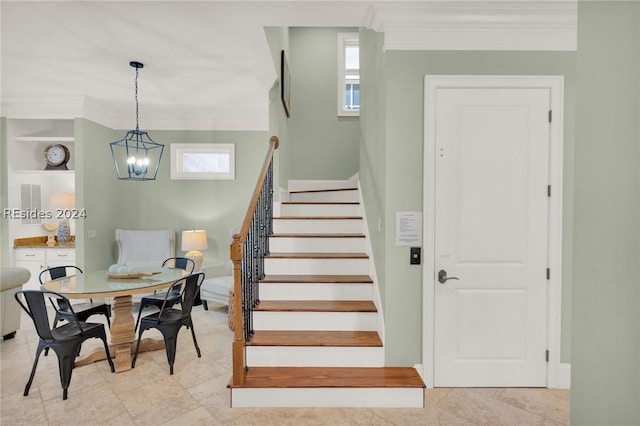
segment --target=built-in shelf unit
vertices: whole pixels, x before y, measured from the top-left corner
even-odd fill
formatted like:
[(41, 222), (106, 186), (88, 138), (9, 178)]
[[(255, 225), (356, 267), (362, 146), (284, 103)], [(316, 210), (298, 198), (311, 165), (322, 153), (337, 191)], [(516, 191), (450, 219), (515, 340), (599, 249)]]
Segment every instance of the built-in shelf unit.
[[(43, 223), (58, 223), (57, 218), (21, 218), (16, 216), (27, 210), (38, 209), (45, 213), (50, 212), (55, 213), (50, 201), (53, 193), (75, 193), (75, 143), (73, 119), (31, 119), (7, 118), (7, 165), (8, 207), (12, 212), (8, 222), (8, 239), (6, 243), (11, 254), (10, 263), (14, 266), (18, 261), (16, 252), (13, 248), (14, 240), (24, 238), (47, 235), (47, 231), (43, 227)], [(52, 144), (62, 144), (70, 151), (70, 159), (67, 165), (68, 170), (46, 170), (45, 149)], [(66, 252), (71, 259), (76, 256), (66, 248)], [(75, 233), (75, 224), (71, 222), (71, 232)]]

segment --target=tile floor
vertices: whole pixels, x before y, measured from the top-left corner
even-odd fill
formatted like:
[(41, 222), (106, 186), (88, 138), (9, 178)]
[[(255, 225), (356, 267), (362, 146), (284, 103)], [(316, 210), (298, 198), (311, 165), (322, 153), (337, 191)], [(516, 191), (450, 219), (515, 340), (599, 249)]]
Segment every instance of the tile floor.
[[(35, 353), (37, 338), (30, 319), (23, 314), (22, 327), (15, 338), (0, 343), (0, 425), (142, 425), (146, 424), (215, 425), (508, 425), (565, 425), (569, 423), (569, 393), (565, 390), (505, 388), (439, 388), (426, 391), (426, 409), (333, 409), (321, 408), (285, 409), (230, 409), (229, 391), (226, 387), (230, 377), (230, 353), (232, 334), (227, 328), (226, 307), (212, 306), (208, 312), (197, 306), (193, 312), (197, 336), (203, 357), (198, 359), (189, 334), (184, 328), (180, 333), (174, 375), (170, 376), (164, 350), (139, 354), (135, 370), (113, 375), (104, 361), (74, 369), (68, 400), (62, 401), (56, 355), (42, 356), (28, 397), (22, 396)], [(98, 345), (101, 341), (95, 340), (83, 347), (83, 353)]]

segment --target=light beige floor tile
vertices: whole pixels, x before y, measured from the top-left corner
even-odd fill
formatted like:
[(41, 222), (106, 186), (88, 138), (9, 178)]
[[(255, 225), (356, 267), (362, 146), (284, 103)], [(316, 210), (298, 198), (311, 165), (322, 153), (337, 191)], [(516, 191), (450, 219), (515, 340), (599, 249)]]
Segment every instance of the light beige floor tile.
[(569, 417), (568, 408), (568, 391), (562, 391), (537, 388), (532, 389), (520, 388), (516, 389), (507, 389), (500, 395), (499, 399), (512, 405), (542, 416), (558, 424), (568, 424)]
[(165, 421), (161, 421), (157, 424), (180, 425), (199, 426), (197, 425), (208, 426), (214, 424), (218, 424), (213, 416), (203, 407), (199, 407), (185, 414), (181, 414), (177, 417), (171, 418)]
[(137, 424), (157, 424), (159, 421), (188, 413), (198, 407), (199, 403), (173, 379), (169, 375), (165, 378), (157, 381), (137, 388), (119, 393), (118, 397), (122, 402), (128, 412)]
[(47, 402), (45, 406), (49, 425), (65, 425), (74, 424), (78, 425), (101, 424), (107, 423), (125, 411), (125, 407), (110, 389), (106, 383), (84, 389), (69, 395), (68, 400), (56, 399)]
[(425, 389), (425, 404), (428, 408), (428, 406), (436, 405), (443, 397), (451, 391), (451, 388), (434, 388), (432, 389)]
[(0, 405), (0, 424), (5, 425), (40, 425), (47, 424), (47, 418), (44, 404), (38, 390), (32, 391), (28, 397), (23, 397), (21, 391), (10, 395), (6, 395), (3, 389), (3, 396)]
[(124, 372), (116, 373), (112, 373), (101, 370), (100, 372), (108, 383), (113, 391), (117, 394), (135, 389), (158, 381), (169, 376), (168, 368), (161, 367), (151, 359), (146, 359), (141, 357), (137, 359), (136, 368)]
[[(569, 395), (567, 391), (540, 389), (484, 389), (438, 388), (425, 391), (426, 409), (350, 409), (346, 408), (254, 409), (230, 408), (230, 392), (227, 387), (231, 374), (231, 345), (234, 334), (227, 328), (226, 307), (214, 307), (207, 312), (197, 306), (193, 312), (196, 334), (203, 357), (197, 358), (190, 331), (185, 328), (179, 332), (174, 376), (170, 376), (165, 350), (140, 353), (135, 369), (121, 373), (110, 373), (107, 362), (103, 361), (74, 369), (67, 401), (63, 401), (56, 356), (52, 353), (47, 357), (41, 356), (35, 379), (28, 397), (23, 397), (22, 393), (30, 372), (38, 341), (30, 319), (23, 315), (23, 325), (14, 339), (0, 342), (0, 425), (113, 425), (178, 424), (233, 425), (412, 425), (519, 425), (538, 424), (548, 426), (565, 425), (568, 421)], [(83, 346), (82, 354), (102, 349), (102, 343), (95, 338)], [(162, 338), (158, 330), (149, 330), (143, 337)], [(94, 316), (96, 322), (104, 321), (102, 316)]]
[(394, 425), (413, 425), (454, 426), (474, 426), (475, 423), (436, 406), (428, 406), (423, 409), (375, 409), (374, 412), (379, 416), (387, 420)]
[(484, 392), (480, 392), (476, 389), (457, 388), (448, 393), (438, 404), (438, 407), (446, 410), (458, 416), (480, 425), (489, 425), (493, 426), (502, 425), (508, 426), (513, 425), (539, 425), (543, 422), (544, 418), (499, 400), (491, 397)]
[(136, 424), (134, 420), (131, 417), (128, 412), (125, 412), (113, 418), (104, 423), (100, 423), (105, 426), (135, 426)]

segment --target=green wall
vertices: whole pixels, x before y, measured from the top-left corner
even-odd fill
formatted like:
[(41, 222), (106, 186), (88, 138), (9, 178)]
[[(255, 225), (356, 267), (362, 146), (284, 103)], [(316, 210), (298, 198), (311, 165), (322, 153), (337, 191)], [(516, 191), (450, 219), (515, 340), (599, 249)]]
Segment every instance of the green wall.
[[(74, 119), (75, 152), (77, 159), (75, 163), (76, 176), (76, 205), (80, 208), (84, 208), (87, 213), (87, 218), (76, 220), (76, 263), (87, 271), (104, 269), (114, 262), (115, 245), (114, 241), (115, 229), (121, 226), (123, 197), (117, 191), (114, 168), (109, 147), (109, 143), (121, 137), (119, 133), (113, 130), (85, 119)], [(95, 230), (97, 238), (93, 239), (86, 239), (88, 230)]]
[[(269, 133), (260, 131), (166, 131), (148, 130), (151, 137), (157, 142), (165, 145), (157, 180), (144, 182), (121, 181), (117, 179), (111, 157), (109, 143), (123, 136), (126, 130), (113, 130), (85, 119), (76, 119), (76, 155), (81, 161), (76, 162), (76, 195), (77, 205), (86, 209), (87, 219), (77, 221), (77, 248), (78, 264), (89, 270), (104, 269), (117, 260), (115, 237), (115, 228), (136, 229), (174, 229), (176, 233), (176, 254), (180, 256), (181, 231), (191, 229), (206, 229), (209, 248), (203, 251), (205, 265), (228, 261), (232, 229), (240, 227), (268, 147)], [(235, 143), (236, 167), (236, 180), (170, 180), (170, 147), (170, 143)], [(88, 230), (97, 230), (97, 239), (86, 239)]]
[(291, 116), (287, 121), (290, 159), (289, 164), (290, 179), (348, 179), (359, 171), (359, 140), (360, 126), (357, 117), (337, 118), (337, 33), (342, 32), (358, 32), (353, 28), (302, 28), (296, 27), (290, 29), (290, 48), (287, 55), (291, 79)]
[(372, 253), (376, 268), (377, 282), (381, 296), (384, 314), (386, 285), (385, 279), (385, 228), (382, 219), (385, 215), (385, 200), (386, 164), (385, 160), (386, 138), (386, 103), (385, 56), (382, 49), (384, 38), (382, 34), (363, 29), (360, 33), (361, 87), (362, 94), (361, 101), (361, 115), (360, 119), (361, 129), (359, 178), (361, 183), (362, 196), (366, 213)]
[[(269, 134), (265, 131), (164, 131), (148, 130), (154, 141), (165, 145), (159, 173), (156, 180), (147, 182), (117, 181), (113, 170), (111, 184), (122, 202), (118, 203), (119, 227), (134, 229), (150, 229), (171, 228), (176, 231), (176, 254), (184, 254), (180, 249), (182, 230), (203, 229), (207, 231), (208, 249), (203, 251), (205, 265), (223, 262), (229, 260), (229, 248), (232, 230), (240, 228), (268, 148)], [(235, 143), (235, 168), (236, 176), (234, 180), (170, 180), (170, 147), (170, 143)], [(93, 190), (98, 190), (104, 183), (96, 182)], [(125, 130), (115, 132), (119, 137), (124, 134)], [(101, 143), (108, 146), (108, 140)]]
[(640, 175), (638, 171), (640, 158), (640, 2), (604, 2), (580, 1), (579, 5), (577, 70), (578, 74), (576, 108), (577, 116), (575, 158), (574, 270), (573, 303), (571, 422), (576, 425), (640, 425)]
[(288, 119), (283, 108), (280, 95), (280, 55), (282, 50), (289, 52), (289, 27), (266, 27), (265, 33), (278, 78), (272, 87), (269, 92), (269, 99), (270, 103), (269, 112), (269, 134), (279, 137), (279, 145), (274, 157), (274, 201), (280, 201), (280, 194), (279, 187), (287, 191), (290, 172), (290, 150), (291, 144), (289, 141)]
[[(428, 74), (457, 75), (562, 75), (565, 83), (563, 239), (571, 242), (573, 231), (573, 152), (574, 148), (576, 57), (575, 52), (407, 51), (387, 51), (381, 60), (385, 65), (374, 65), (373, 75), (384, 73), (384, 81), (376, 87), (384, 90), (383, 99), (386, 108), (385, 125), (383, 129), (385, 141), (377, 141), (380, 131), (363, 130), (363, 147), (376, 147), (376, 158), (380, 161), (383, 155), (382, 181), (373, 168), (380, 166), (371, 162), (371, 150), (362, 151), (360, 176), (365, 197), (374, 199), (365, 203), (376, 205), (378, 200), (383, 200), (384, 209), (367, 210), (367, 216), (370, 221), (377, 216), (382, 216), (386, 236), (372, 235), (373, 246), (377, 246), (376, 238), (384, 242), (384, 270), (376, 263), (378, 278), (382, 284), (386, 323), (387, 363), (391, 365), (410, 365), (420, 361), (422, 353), (421, 331), (422, 315), (422, 268), (408, 264), (409, 247), (395, 247), (395, 211), (421, 211), (423, 207), (423, 172), (424, 76)], [(572, 258), (571, 243), (563, 246), (562, 332), (561, 361), (570, 361)], [(369, 44), (374, 43), (380, 48), (379, 36), (371, 31), (362, 31), (361, 42), (370, 54)], [(368, 98), (364, 103), (361, 120), (380, 121), (368, 117), (370, 102)], [(364, 81), (373, 72), (368, 68), (362, 71)], [(367, 86), (367, 92), (363, 92), (363, 98), (381, 96), (369, 92)]]
[(565, 84), (563, 212), (562, 331), (561, 362), (572, 362), (571, 423), (578, 425), (640, 425), (640, 179), (640, 2), (583, 2), (579, 3), (578, 52), (512, 52), (382, 51), (381, 35), (369, 30), (361, 30), (363, 102), (361, 121), (360, 177), (370, 229), (372, 219), (382, 216), (385, 233), (371, 232), (373, 248), (385, 251), (375, 259), (385, 307), (387, 352), (387, 365), (406, 365), (421, 361), (421, 269), (409, 266), (407, 249), (395, 247), (393, 233), (396, 210), (422, 210), (423, 80), (425, 74), (496, 74), (563, 75)]

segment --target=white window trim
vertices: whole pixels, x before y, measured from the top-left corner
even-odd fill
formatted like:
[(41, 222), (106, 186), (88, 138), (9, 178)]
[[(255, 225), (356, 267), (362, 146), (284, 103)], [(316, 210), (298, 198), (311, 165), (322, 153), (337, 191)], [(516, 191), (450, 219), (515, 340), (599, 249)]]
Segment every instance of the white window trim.
[(338, 77), (337, 90), (337, 112), (338, 116), (358, 116), (360, 115), (359, 111), (344, 110), (345, 100), (345, 90), (346, 80), (345, 76), (346, 72), (345, 67), (345, 54), (344, 49), (346, 45), (354, 42), (359, 43), (359, 33), (338, 33), (338, 60), (337, 73)]
[[(171, 159), (171, 180), (210, 180), (214, 179), (229, 180), (235, 179), (235, 144), (182, 144), (174, 143), (170, 145)], [(229, 160), (230, 168), (228, 172), (204, 172), (200, 173), (186, 172), (183, 167), (183, 154), (226, 154), (230, 156)]]

